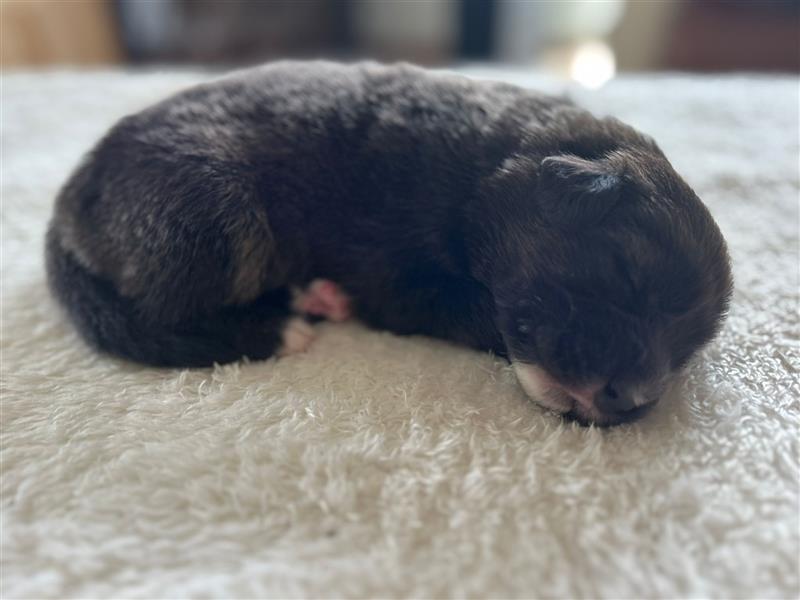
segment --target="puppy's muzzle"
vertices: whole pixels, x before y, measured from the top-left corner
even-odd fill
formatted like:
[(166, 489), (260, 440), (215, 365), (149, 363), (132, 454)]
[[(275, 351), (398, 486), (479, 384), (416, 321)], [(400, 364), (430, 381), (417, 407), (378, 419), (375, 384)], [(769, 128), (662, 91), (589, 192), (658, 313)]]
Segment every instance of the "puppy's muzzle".
[(574, 385), (566, 385), (557, 381), (538, 366), (514, 362), (514, 369), (523, 388), (534, 400), (546, 407), (586, 424), (612, 425), (633, 420), (643, 415), (653, 403), (648, 398), (640, 387), (605, 381), (596, 381), (588, 384)]
[(618, 384), (601, 382), (586, 386), (575, 387), (569, 386), (561, 386), (565, 393), (575, 401), (573, 408), (568, 414), (581, 422), (592, 422), (603, 425), (609, 425), (632, 421), (644, 415), (653, 404), (638, 389)]

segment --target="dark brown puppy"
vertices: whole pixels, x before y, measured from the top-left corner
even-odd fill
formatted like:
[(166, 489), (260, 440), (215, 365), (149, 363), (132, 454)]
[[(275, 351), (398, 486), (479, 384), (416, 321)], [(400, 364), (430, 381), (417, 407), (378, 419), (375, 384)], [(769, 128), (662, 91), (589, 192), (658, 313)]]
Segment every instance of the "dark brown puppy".
[(273, 355), (286, 337), (291, 351), (307, 333), (292, 315), (290, 292), (321, 278), (338, 283), (350, 299), (352, 313), (370, 325), (406, 334), (428, 334), (505, 355), (513, 362), (523, 386), (538, 402), (582, 420), (608, 424), (632, 418), (657, 399), (665, 383), (719, 328), (731, 293), (731, 272), (723, 238), (703, 204), (675, 172), (654, 141), (612, 118), (598, 119), (565, 100), (498, 83), (481, 83), (406, 66), (281, 63), (245, 71), (186, 91), (118, 123), (85, 159), (59, 195), (47, 240), (47, 266), (52, 289), (87, 340), (103, 351), (154, 365), (198, 366)]

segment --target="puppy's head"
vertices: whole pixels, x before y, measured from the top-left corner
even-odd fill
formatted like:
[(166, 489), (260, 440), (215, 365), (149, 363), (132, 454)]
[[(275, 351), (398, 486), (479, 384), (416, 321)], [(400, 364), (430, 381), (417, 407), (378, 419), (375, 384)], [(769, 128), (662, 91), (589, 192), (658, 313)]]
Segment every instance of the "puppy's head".
[(639, 417), (660, 398), (671, 376), (717, 333), (727, 309), (732, 288), (730, 265), (723, 237), (706, 208), (653, 144), (626, 150), (617, 149), (589, 159), (567, 154), (548, 157), (536, 164), (526, 159), (507, 161), (503, 168), (508, 193), (521, 193), (525, 187), (529, 198), (515, 225), (507, 229), (506, 258), (493, 281), (499, 327), (520, 382), (528, 394), (542, 404), (585, 423), (613, 424)]

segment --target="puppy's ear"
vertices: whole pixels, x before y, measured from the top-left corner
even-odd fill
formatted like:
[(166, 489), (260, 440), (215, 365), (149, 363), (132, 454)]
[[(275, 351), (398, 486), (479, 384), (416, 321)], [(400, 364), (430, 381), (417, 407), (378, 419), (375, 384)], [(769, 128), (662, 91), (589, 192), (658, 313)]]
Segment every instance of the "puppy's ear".
[(536, 200), (544, 218), (554, 224), (565, 225), (582, 225), (599, 221), (616, 205), (620, 198), (623, 185), (622, 170), (606, 159), (589, 160), (570, 155), (546, 157), (541, 164), (536, 194)]

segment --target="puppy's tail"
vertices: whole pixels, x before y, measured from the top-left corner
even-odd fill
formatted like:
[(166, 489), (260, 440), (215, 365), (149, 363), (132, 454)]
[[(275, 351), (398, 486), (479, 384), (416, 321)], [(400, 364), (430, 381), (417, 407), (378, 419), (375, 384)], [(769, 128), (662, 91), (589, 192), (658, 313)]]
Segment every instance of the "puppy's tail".
[(54, 295), (64, 307), (68, 316), (88, 343), (97, 349), (120, 357), (155, 366), (170, 367), (202, 367), (236, 361), (244, 356), (254, 359), (266, 358), (274, 354), (280, 344), (280, 329), (286, 318), (288, 301), (283, 291), (266, 296), (247, 306), (223, 308), (210, 317), (175, 327), (163, 327), (146, 322), (139, 314), (133, 301), (120, 295), (112, 283), (93, 274), (81, 264), (74, 255), (60, 244), (57, 228), (51, 226), (46, 239), (46, 266), (49, 285)]

